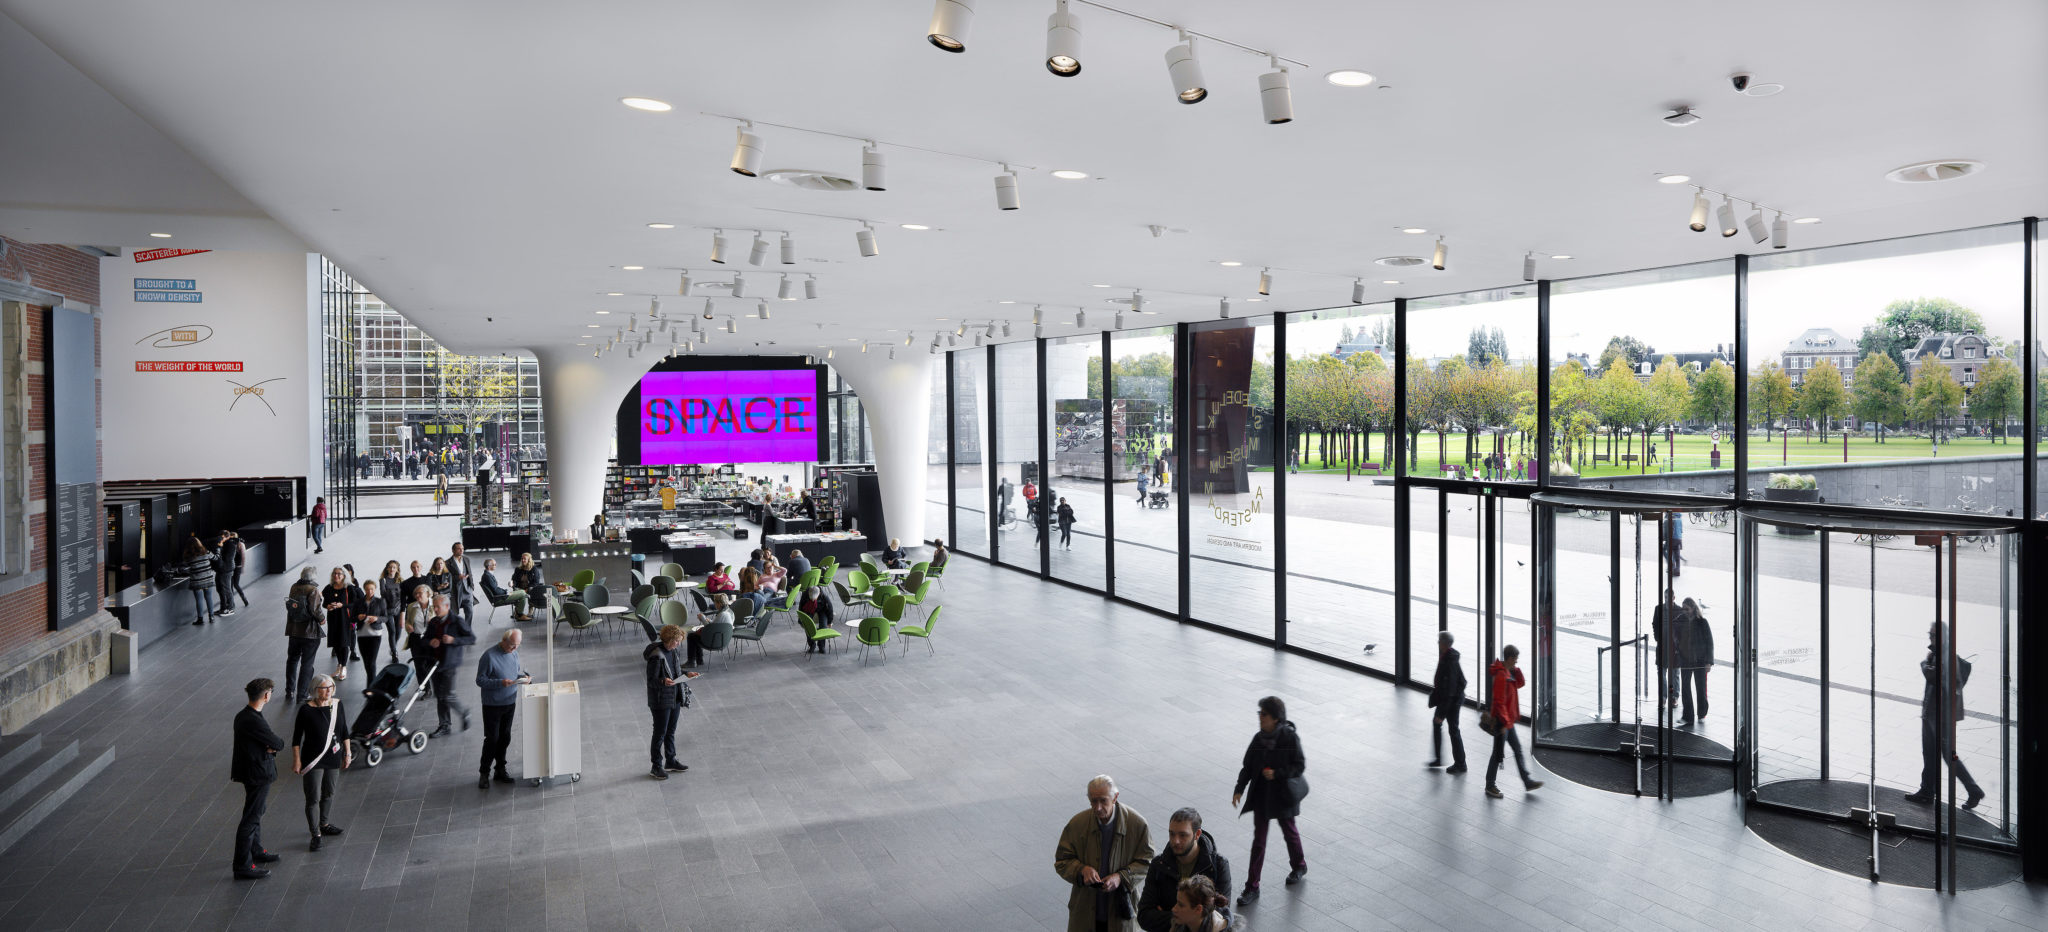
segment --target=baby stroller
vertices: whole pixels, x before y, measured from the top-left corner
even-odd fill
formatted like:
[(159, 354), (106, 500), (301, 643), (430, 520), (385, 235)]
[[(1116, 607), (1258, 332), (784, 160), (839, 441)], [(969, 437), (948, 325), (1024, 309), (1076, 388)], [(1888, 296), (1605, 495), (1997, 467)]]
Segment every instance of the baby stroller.
[(1149, 492), (1147, 503), (1147, 508), (1160, 509), (1165, 509), (1169, 507), (1169, 493), (1165, 491), (1160, 491), (1156, 490)]
[[(408, 729), (402, 719), (424, 691), (424, 683), (413, 689), (413, 669), (409, 664), (394, 662), (381, 669), (368, 689), (364, 708), (352, 725), (350, 737), (364, 748), (366, 765), (373, 768), (380, 764), (386, 751), (404, 744), (415, 754), (423, 752), (428, 743), (428, 732)], [(427, 680), (431, 681), (435, 666), (428, 669)], [(399, 700), (409, 692), (410, 696), (399, 708)]]

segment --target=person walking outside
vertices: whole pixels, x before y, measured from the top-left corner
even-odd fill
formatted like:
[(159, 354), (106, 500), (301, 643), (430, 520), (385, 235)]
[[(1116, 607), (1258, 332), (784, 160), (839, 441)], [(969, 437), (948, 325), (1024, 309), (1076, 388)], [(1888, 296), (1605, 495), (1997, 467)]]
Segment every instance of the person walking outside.
[(306, 567), (301, 570), (300, 580), (289, 590), (286, 601), (286, 633), (288, 640), (286, 682), (286, 700), (288, 704), (307, 694), (312, 682), (316, 655), (325, 635), (323, 625), (325, 614), (320, 602), (320, 588), (314, 581), (314, 568)]
[(1232, 805), (1254, 815), (1254, 835), (1246, 873), (1246, 884), (1236, 904), (1242, 908), (1259, 899), (1262, 870), (1270, 823), (1278, 820), (1288, 853), (1291, 870), (1284, 882), (1291, 886), (1303, 879), (1307, 871), (1305, 855), (1296, 826), (1300, 801), (1306, 795), (1305, 758), (1295, 725), (1287, 719), (1284, 701), (1276, 696), (1267, 696), (1258, 701), (1259, 729), (1249, 743), (1233, 790)]
[(1672, 513), (1667, 516), (1668, 530), (1668, 575), (1672, 580), (1681, 576), (1682, 553), (1685, 518), (1682, 513)]
[(1705, 719), (1708, 710), (1707, 689), (1708, 676), (1715, 662), (1715, 647), (1711, 628), (1693, 597), (1684, 599), (1679, 615), (1680, 685), (1682, 718), (1678, 726), (1687, 727)]
[(236, 714), (233, 725), (233, 749), (231, 757), (231, 781), (242, 784), (245, 791), (245, 801), (235, 835), (232, 871), (239, 879), (258, 879), (268, 876), (269, 870), (254, 865), (279, 861), (278, 856), (267, 851), (260, 841), (260, 829), (269, 791), (276, 778), (275, 755), (287, 745), (271, 728), (261, 713), (272, 697), (274, 682), (266, 678), (257, 678), (245, 685), (246, 706)]
[(1105, 774), (1092, 778), (1087, 785), (1088, 808), (1074, 815), (1062, 830), (1055, 853), (1055, 872), (1070, 885), (1067, 932), (1130, 932), (1137, 912), (1132, 904), (1133, 886), (1154, 857), (1147, 824), (1140, 814), (1119, 802), (1119, 792), (1113, 779)]
[(449, 597), (437, 594), (432, 601), (433, 616), (427, 624), (426, 643), (437, 665), (433, 679), (433, 686), (436, 698), (439, 728), (429, 736), (435, 738), (446, 737), (452, 734), (452, 715), (460, 717), (464, 731), (471, 725), (469, 710), (460, 701), (455, 690), (456, 672), (464, 664), (466, 647), (475, 643), (475, 637), (467, 625), (453, 612)]
[(1532, 792), (1544, 785), (1531, 777), (1515, 727), (1519, 720), (1518, 690), (1526, 683), (1523, 674), (1518, 667), (1519, 649), (1512, 644), (1502, 647), (1500, 658), (1489, 663), (1490, 691), (1488, 709), (1495, 723), (1494, 741), (1486, 776), (1486, 796), (1496, 799), (1504, 797), (1496, 783), (1497, 773), (1504, 760), (1504, 747), (1511, 747), (1526, 792)]
[(192, 593), (195, 610), (194, 626), (201, 626), (213, 620), (216, 610), (214, 600), (216, 584), (216, 557), (197, 536), (187, 538), (180, 559), (172, 573), (183, 578)]
[(475, 678), (480, 691), (484, 735), (479, 764), (478, 789), (488, 789), (492, 780), (509, 785), (515, 782), (508, 769), (507, 754), (520, 686), (531, 682), (531, 676), (524, 671), (517, 654), (522, 638), (521, 630), (511, 627), (502, 634), (498, 643), (480, 656)]
[(676, 625), (665, 625), (658, 633), (658, 640), (644, 648), (646, 697), (652, 718), (652, 733), (649, 752), (651, 764), (650, 775), (654, 780), (667, 780), (669, 773), (686, 773), (689, 768), (678, 759), (675, 732), (687, 693), (686, 681), (702, 674), (682, 669), (682, 658), (677, 654), (685, 638), (682, 628)]
[(1136, 502), (1142, 505), (1145, 500), (1150, 480), (1149, 473), (1140, 472), (1136, 482), (1137, 495)]
[(1435, 767), (1442, 766), (1442, 751), (1445, 732), (1448, 727), (1453, 757), (1453, 763), (1444, 771), (1448, 774), (1466, 773), (1466, 755), (1458, 718), (1462, 710), (1462, 700), (1467, 684), (1459, 653), (1453, 646), (1455, 636), (1448, 630), (1439, 632), (1439, 662), (1435, 673), (1428, 704), (1433, 711), (1433, 756), (1428, 766)]
[(344, 831), (330, 821), (330, 808), (340, 772), (352, 763), (352, 745), (348, 738), (347, 715), (336, 694), (335, 680), (326, 674), (314, 678), (312, 695), (297, 710), (292, 741), (293, 772), (301, 776), (305, 800), (305, 815), (311, 839), (309, 851), (320, 851), (324, 836), (340, 836)]
[(1958, 657), (1950, 663), (1948, 715), (1945, 722), (1942, 715), (1942, 662), (1951, 652), (1945, 623), (1937, 621), (1930, 626), (1928, 655), (1919, 666), (1925, 682), (1921, 718), (1923, 768), (1918, 789), (1904, 798), (1910, 803), (1930, 804), (1940, 797), (1941, 764), (1944, 758), (1968, 794), (1962, 809), (1973, 810), (1986, 795), (1956, 751), (1952, 723), (1965, 720), (1963, 690), (1972, 668), (1969, 662)]
[[(1210, 881), (1210, 893), (1232, 889), (1229, 863), (1209, 833), (1203, 830), (1201, 816), (1193, 807), (1176, 810), (1170, 818), (1167, 849), (1151, 860), (1138, 909), (1137, 923), (1146, 932), (1170, 932), (1175, 923), (1176, 891), (1190, 878), (1198, 876)], [(1216, 905), (1220, 909), (1228, 903), (1225, 899)]]
[(321, 496), (316, 498), (316, 502), (309, 516), (311, 527), (311, 533), (316, 547), (315, 554), (324, 553), (324, 539), (329, 513), (325, 498)]
[(1060, 534), (1060, 543), (1064, 549), (1071, 551), (1071, 533), (1075, 520), (1075, 512), (1065, 498), (1061, 496), (1057, 509), (1057, 517)]

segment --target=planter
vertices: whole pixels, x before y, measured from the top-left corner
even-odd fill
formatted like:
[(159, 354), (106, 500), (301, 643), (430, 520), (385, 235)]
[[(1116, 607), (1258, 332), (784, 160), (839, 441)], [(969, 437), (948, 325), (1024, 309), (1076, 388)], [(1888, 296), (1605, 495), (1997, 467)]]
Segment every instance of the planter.
[[(1781, 489), (1768, 487), (1763, 490), (1763, 501), (1817, 503), (1820, 499), (1819, 489)], [(1792, 536), (1809, 536), (1815, 533), (1812, 529), (1802, 528), (1790, 528), (1782, 526), (1774, 526), (1774, 530), (1781, 535)]]

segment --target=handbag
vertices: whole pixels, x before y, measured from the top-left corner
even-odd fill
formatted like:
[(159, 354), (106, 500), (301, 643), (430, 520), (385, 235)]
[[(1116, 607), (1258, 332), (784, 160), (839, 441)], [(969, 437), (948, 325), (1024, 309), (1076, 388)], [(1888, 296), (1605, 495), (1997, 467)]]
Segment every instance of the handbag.
[(1310, 787), (1304, 774), (1298, 774), (1287, 779), (1286, 783), (1293, 800), (1297, 804), (1309, 794)]
[(1482, 732), (1490, 736), (1497, 736), (1501, 733), (1500, 721), (1490, 709), (1483, 711), (1478, 721), (1478, 726)]

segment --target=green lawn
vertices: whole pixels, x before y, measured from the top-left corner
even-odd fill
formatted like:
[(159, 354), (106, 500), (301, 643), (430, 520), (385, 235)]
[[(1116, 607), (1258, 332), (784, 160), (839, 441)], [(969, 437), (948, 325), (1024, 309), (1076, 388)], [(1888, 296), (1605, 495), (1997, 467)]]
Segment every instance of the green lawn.
[[(1884, 444), (1866, 436), (1850, 435), (1845, 448), (1841, 433), (1832, 431), (1824, 444), (1816, 434), (1782, 439), (1775, 431), (1768, 442), (1760, 435), (1750, 437), (1752, 467), (1763, 467), (1928, 458), (1932, 450), (1927, 438), (1894, 435)], [(1680, 434), (1676, 439), (1677, 461), (1665, 464), (1665, 445), (1661, 437), (1656, 439), (1660, 458), (1647, 469), (1658, 471), (1690, 471), (1710, 469), (1711, 437)], [(1941, 446), (1941, 457), (2021, 453), (2022, 443), (1976, 438), (1960, 438)], [(1417, 475), (1439, 475), (1437, 435), (1427, 432), (1420, 436)], [(1640, 461), (1624, 465), (1606, 462), (1589, 464), (1578, 468), (1581, 475), (1594, 477), (1630, 474), (1646, 471)], [(1324, 467), (1319, 458), (1319, 437), (1304, 438), (1309, 456), (1298, 472), (1342, 474), (1346, 471), (1340, 462)], [(1445, 435), (1445, 451), (1451, 464), (1462, 464), (1466, 437), (1460, 432)], [(1388, 475), (1393, 464), (1384, 462), (1384, 435), (1374, 434), (1368, 461), (1379, 461)], [(1724, 433), (1720, 446), (1723, 455), (1719, 468), (1733, 468), (1734, 436)], [(1632, 451), (1625, 439), (1616, 446), (1616, 454), (1642, 453), (1640, 440)], [(1516, 438), (1509, 438), (1508, 447), (1512, 461)], [(1489, 438), (1481, 437), (1480, 449), (1488, 449)], [(1608, 450), (1603, 438), (1599, 451)]]

